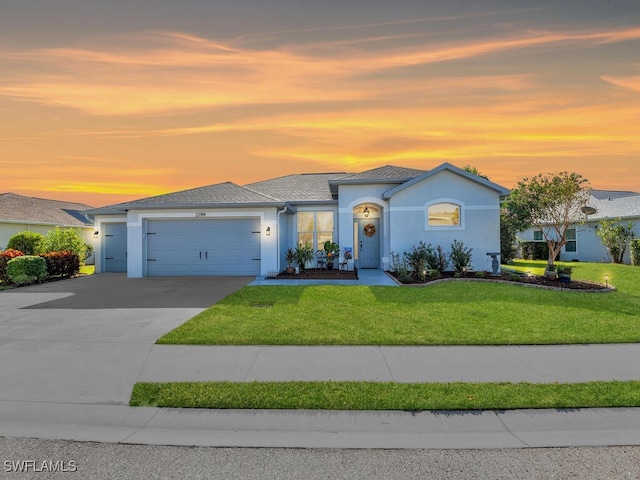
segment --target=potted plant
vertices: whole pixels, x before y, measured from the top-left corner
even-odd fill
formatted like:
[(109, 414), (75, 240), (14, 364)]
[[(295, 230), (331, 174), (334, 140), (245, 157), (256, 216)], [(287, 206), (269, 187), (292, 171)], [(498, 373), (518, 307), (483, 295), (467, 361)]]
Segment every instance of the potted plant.
[(332, 270), (334, 266), (334, 260), (339, 257), (340, 250), (339, 245), (336, 243), (329, 240), (324, 243), (324, 250), (326, 254), (327, 269)]
[(572, 267), (569, 266), (559, 265), (556, 269), (559, 281), (563, 283), (569, 283), (571, 280)]
[(547, 265), (547, 266), (544, 273), (544, 277), (549, 280), (556, 280), (558, 276), (556, 269), (556, 265)]
[(308, 244), (303, 245), (299, 244), (295, 251), (296, 262), (298, 263), (300, 270), (304, 270), (306, 263), (312, 261), (314, 255), (313, 250)]
[(296, 250), (292, 248), (290, 248), (286, 251), (285, 258), (286, 262), (287, 260), (287, 266), (286, 273), (289, 274), (293, 274), (295, 270), (293, 264), (296, 263), (297, 259)]

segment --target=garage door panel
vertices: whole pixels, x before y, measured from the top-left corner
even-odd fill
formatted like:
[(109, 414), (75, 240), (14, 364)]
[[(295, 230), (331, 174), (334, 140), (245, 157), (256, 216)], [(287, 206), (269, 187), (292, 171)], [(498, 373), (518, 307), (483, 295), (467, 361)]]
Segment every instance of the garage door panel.
[(259, 219), (250, 219), (179, 220), (150, 220), (147, 224), (147, 275), (154, 276), (258, 275), (260, 271), (260, 226)]

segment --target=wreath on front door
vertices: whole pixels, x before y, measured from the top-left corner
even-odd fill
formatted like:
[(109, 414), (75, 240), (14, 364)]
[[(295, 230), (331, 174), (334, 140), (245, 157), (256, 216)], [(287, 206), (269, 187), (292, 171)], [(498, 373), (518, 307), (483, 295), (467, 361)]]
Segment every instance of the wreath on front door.
[(372, 224), (366, 224), (368, 225), (364, 226), (364, 232), (367, 237), (371, 237), (375, 235), (376, 231), (376, 227)]

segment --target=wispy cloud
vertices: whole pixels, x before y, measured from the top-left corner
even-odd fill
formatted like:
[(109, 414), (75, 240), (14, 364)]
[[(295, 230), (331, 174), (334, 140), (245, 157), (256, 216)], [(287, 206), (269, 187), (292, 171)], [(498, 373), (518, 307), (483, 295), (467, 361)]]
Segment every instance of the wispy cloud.
[[(317, 45), (302, 44), (265, 50), (247, 49), (179, 32), (164, 32), (148, 34), (125, 46), (119, 44), (90, 48), (55, 48), (31, 51), (0, 51), (0, 58), (12, 66), (13, 71), (0, 87), (1, 96), (53, 106), (66, 107), (97, 115), (153, 114), (162, 112), (245, 105), (358, 101), (375, 97), (379, 91), (369, 76), (378, 72), (425, 64), (439, 63), (537, 47), (576, 43), (599, 44), (640, 39), (640, 28), (593, 32), (528, 32), (490, 38), (473, 38), (465, 41), (441, 40), (426, 43), (418, 42), (409, 47), (381, 49), (343, 48), (342, 41), (335, 41), (333, 47), (318, 54)], [(367, 37), (353, 41), (366, 42)]]

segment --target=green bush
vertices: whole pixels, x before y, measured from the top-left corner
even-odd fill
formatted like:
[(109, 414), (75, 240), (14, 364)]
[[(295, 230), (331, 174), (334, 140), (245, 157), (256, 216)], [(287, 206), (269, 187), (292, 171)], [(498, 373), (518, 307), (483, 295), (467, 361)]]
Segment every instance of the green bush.
[(454, 240), (450, 247), (451, 251), (449, 257), (449, 259), (455, 272), (461, 274), (468, 269), (471, 265), (471, 254), (473, 249), (464, 246), (463, 242), (458, 241)]
[(10, 279), (7, 273), (6, 269), (8, 261), (14, 258), (25, 255), (22, 252), (17, 250), (11, 249), (7, 249), (7, 250), (0, 252), (0, 282), (6, 284), (10, 283)]
[(44, 237), (42, 234), (35, 232), (27, 231), (23, 231), (12, 236), (9, 240), (7, 247), (9, 249), (14, 249), (22, 252), (26, 255), (35, 255), (39, 253), (40, 245)]
[(522, 242), (520, 243), (522, 258), (526, 260), (548, 260), (549, 255), (549, 251), (547, 243), (538, 241), (534, 241), (530, 242)]
[(57, 277), (70, 277), (78, 273), (80, 269), (79, 256), (71, 252), (51, 252), (49, 253), (40, 255), (46, 262), (48, 277), (52, 278)]
[(8, 261), (6, 269), (7, 273), (11, 282), (17, 285), (21, 285), (44, 282), (47, 278), (47, 270), (46, 261), (42, 257), (30, 255), (25, 256), (19, 256)]
[(56, 229), (49, 231), (42, 241), (41, 246), (41, 253), (61, 252), (66, 251), (74, 253), (79, 257), (81, 264), (84, 264), (84, 261), (87, 257), (88, 247), (80, 234), (79, 229), (63, 229), (55, 227)]
[(631, 263), (635, 266), (640, 266), (640, 239), (633, 239), (630, 243)]

